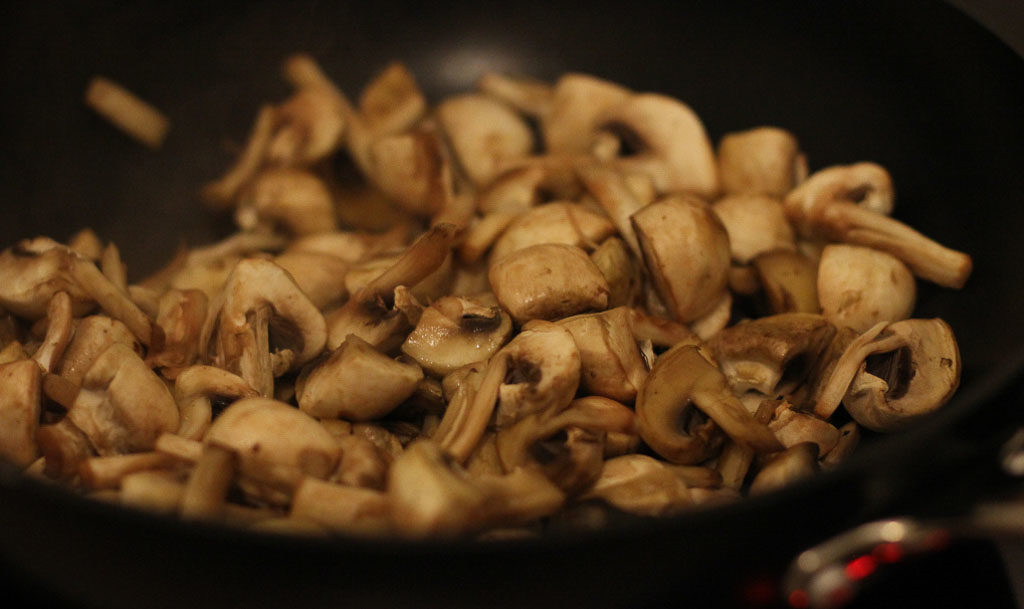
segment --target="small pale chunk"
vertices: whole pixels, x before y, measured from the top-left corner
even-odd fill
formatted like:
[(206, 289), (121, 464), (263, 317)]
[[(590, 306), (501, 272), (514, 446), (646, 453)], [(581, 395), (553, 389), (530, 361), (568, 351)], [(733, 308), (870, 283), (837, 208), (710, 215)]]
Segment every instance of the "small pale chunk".
[(339, 348), (332, 352), (329, 358), (314, 368), (300, 385), (297, 396), (300, 409), (317, 418), (342, 418), (354, 421), (367, 421), (379, 418), (387, 414), (413, 394), (424, 373), (418, 365), (405, 363), (390, 358), (356, 335), (349, 335)]
[(600, 313), (579, 315), (563, 319), (558, 323), (570, 331), (580, 352), (582, 368), (581, 387), (588, 393), (624, 402), (632, 402), (647, 375), (647, 369), (630, 327), (631, 312), (624, 306)]
[(623, 511), (644, 516), (663, 516), (675, 514), (694, 505), (688, 487), (679, 475), (663, 462), (648, 456), (639, 454), (631, 454), (617, 457), (606, 461), (600, 475), (590, 488), (580, 495), (579, 500), (600, 499)]
[(472, 182), (478, 186), (483, 186), (504, 170), (509, 163), (526, 156), (530, 153), (534, 145), (532, 133), (525, 121), (506, 105), (482, 94), (463, 94), (446, 98), (436, 109), (438, 118), (453, 148), (458, 161)]
[(360, 535), (380, 534), (389, 532), (391, 519), (391, 503), (387, 493), (375, 490), (337, 484), (313, 478), (304, 478), (295, 491), (289, 513), (290, 517), (310, 520), (337, 532)]
[(733, 260), (741, 264), (746, 264), (759, 254), (775, 250), (796, 250), (795, 235), (784, 213), (781, 200), (769, 196), (749, 194), (745, 195), (729, 195), (721, 198), (712, 205), (712, 209), (717, 217), (721, 220), (727, 231)]
[(97, 453), (103, 456), (150, 450), (162, 433), (176, 431), (179, 423), (178, 408), (168, 387), (131, 348), (120, 343), (113, 343), (99, 355), (82, 379), (82, 387), (68, 413), (69, 419), (86, 434)]
[(95, 76), (90, 81), (85, 93), (85, 104), (108, 120), (120, 130), (152, 149), (160, 148), (170, 127), (170, 123), (167, 117), (155, 107), (124, 87), (105, 77)]
[(0, 365), (0, 426), (0, 459), (24, 468), (34, 461), (39, 454), (36, 437), (41, 409), (41, 371), (33, 360), (22, 360)]
[(203, 441), (207, 443), (212, 442), (231, 449), (238, 454), (240, 473), (265, 478), (278, 466), (296, 469), (308, 476), (325, 479), (335, 470), (340, 456), (340, 448), (332, 435), (316, 420), (293, 406), (272, 399), (255, 397), (235, 401), (213, 421)]
[(456, 296), (445, 296), (433, 303), (424, 310), (415, 328), (408, 336), (402, 346), (402, 352), (411, 357), (427, 371), (435, 375), (444, 376), (465, 365), (488, 359), (509, 339), (513, 329), (510, 316), (497, 306), (485, 306), (474, 299)]
[(500, 304), (520, 323), (535, 319), (554, 320), (580, 313), (605, 309), (608, 302), (609, 288), (604, 276), (583, 250), (577, 247), (563, 244), (538, 244), (516, 251), (495, 262), (489, 270), (489, 282)]
[(818, 455), (825, 455), (835, 448), (840, 438), (840, 432), (834, 426), (812, 414), (799, 411), (789, 407), (782, 407), (775, 411), (774, 418), (768, 425), (782, 444), (787, 448), (803, 442), (811, 442), (818, 446)]
[(795, 136), (786, 130), (770, 126), (763, 126), (739, 132), (728, 133), (720, 140), (718, 148), (718, 168), (723, 191), (727, 194), (746, 194), (767, 195), (781, 198), (806, 178), (808, 171), (806, 156), (801, 152)]
[(892, 322), (910, 318), (916, 302), (916, 281), (910, 269), (896, 257), (886, 252), (867, 247), (843, 244), (829, 244), (822, 251), (817, 278), (817, 292), (823, 315), (837, 327), (847, 326), (858, 332), (864, 332), (880, 321)]

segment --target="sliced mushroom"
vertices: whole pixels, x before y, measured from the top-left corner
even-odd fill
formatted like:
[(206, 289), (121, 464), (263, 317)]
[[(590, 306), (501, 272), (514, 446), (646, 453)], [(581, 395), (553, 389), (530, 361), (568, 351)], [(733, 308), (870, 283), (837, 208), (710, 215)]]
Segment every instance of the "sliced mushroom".
[(470, 478), (462, 467), (447, 457), (437, 444), (427, 439), (413, 443), (392, 466), (389, 476), (388, 494), (392, 502), (393, 523), (399, 533), (412, 537), (435, 536), (448, 537), (475, 533), (495, 525), (517, 525), (551, 515), (563, 505), (565, 498), (562, 492), (542, 475), (522, 469), (506, 475)]
[(212, 400), (216, 398), (228, 398), (237, 399), (257, 396), (257, 391), (242, 378), (223, 369), (206, 365), (194, 365), (186, 368), (177, 375), (174, 384), (174, 396), (179, 409), (179, 426), (176, 433), (182, 437), (193, 440), (202, 440), (212, 420), (213, 412)]
[(727, 327), (732, 319), (733, 309), (733, 297), (730, 291), (726, 290), (721, 293), (719, 298), (711, 309), (703, 315), (690, 323), (690, 327), (700, 340), (709, 341), (721, 331)]
[(372, 131), (380, 133), (396, 133), (404, 130), (421, 118), (426, 110), (427, 101), (413, 75), (404, 63), (395, 61), (390, 63), (373, 78), (362, 91), (358, 102), (360, 114)]
[(127, 327), (122, 322), (103, 315), (90, 315), (78, 321), (71, 341), (65, 351), (58, 370), (60, 375), (75, 386), (80, 385), (86, 373), (98, 356), (112, 344), (117, 343), (127, 346), (137, 353), (142, 354), (142, 346)]
[[(779, 451), (782, 446), (766, 426), (756, 421), (730, 389), (725, 376), (711, 363), (706, 360), (695, 346), (683, 344), (669, 350), (658, 358), (637, 397), (636, 408), (641, 436), (648, 445), (668, 461), (679, 464), (693, 464), (705, 459), (713, 448), (713, 434), (719, 426), (733, 441), (759, 452)], [(713, 423), (695, 415), (697, 410), (707, 415)]]
[(535, 207), (515, 218), (494, 244), (491, 254), (492, 265), (509, 254), (533, 245), (551, 243), (572, 245), (584, 249), (594, 249), (599, 242), (614, 234), (615, 228), (606, 218), (588, 210), (579, 204), (566, 202), (554, 202)]
[[(405, 253), (405, 248), (382, 252), (351, 267), (344, 277), (344, 287), (351, 294), (355, 294), (375, 280), (401, 260)], [(453, 277), (454, 256), (449, 254), (434, 271), (424, 277), (414, 285), (405, 286), (414, 297), (428, 302), (441, 297), (449, 292)]]
[(795, 410), (790, 404), (784, 404), (775, 410), (773, 419), (768, 425), (782, 444), (787, 448), (803, 442), (810, 442), (816, 445), (819, 455), (825, 455), (835, 448), (840, 438), (840, 432), (834, 426), (812, 414)]
[(624, 306), (600, 313), (579, 315), (563, 319), (558, 323), (568, 329), (572, 335), (581, 356), (581, 386), (586, 393), (605, 397), (624, 402), (632, 402), (647, 375), (647, 369), (630, 327), (631, 311)]
[(818, 267), (814, 261), (797, 251), (783, 250), (774, 250), (760, 254), (753, 259), (751, 265), (755, 271), (769, 310), (774, 314), (798, 312), (807, 313), (819, 313), (821, 309), (818, 299), (817, 286)]
[(769, 397), (787, 395), (806, 379), (812, 367), (835, 334), (835, 328), (819, 314), (789, 313), (743, 321), (720, 332), (711, 343), (715, 356), (732, 389), (738, 394), (752, 390)]
[(916, 284), (914, 276), (906, 265), (893, 255), (869, 247), (841, 244), (830, 244), (823, 249), (820, 261), (817, 280), (818, 299), (821, 304), (823, 316), (836, 326), (847, 326), (862, 333), (881, 321), (897, 321), (911, 317), (916, 301)]
[(591, 135), (599, 123), (601, 117), (607, 110), (622, 103), (631, 95), (631, 91), (621, 85), (586, 74), (569, 72), (560, 76), (554, 85), (548, 113), (543, 117), (541, 125), (546, 149), (554, 153), (585, 153), (591, 144)]
[(26, 467), (36, 459), (39, 453), (36, 437), (41, 411), (41, 375), (39, 366), (32, 360), (22, 360), (0, 365), (0, 413), (0, 458), (19, 467)]
[[(702, 340), (687, 326), (673, 320), (652, 315), (637, 307), (630, 307), (629, 325), (634, 337), (639, 341), (649, 341), (655, 346), (666, 348), (670, 348), (683, 343), (699, 346), (703, 346)], [(707, 350), (707, 357), (711, 358), (711, 352)]]
[(784, 213), (781, 201), (772, 197), (763, 195), (743, 194), (724, 196), (713, 203), (712, 210), (727, 230), (732, 258), (736, 263), (747, 264), (759, 254), (775, 250), (796, 250), (795, 235)]
[(631, 454), (610, 459), (605, 462), (600, 475), (590, 488), (581, 495), (578, 500), (599, 499), (623, 511), (644, 516), (663, 516), (676, 514), (694, 504), (687, 486), (680, 477), (661, 461), (643, 454)]
[(39, 237), (34, 239), (24, 240), (0, 253), (0, 305), (16, 315), (33, 320), (45, 317), (50, 302), (56, 293), (65, 292), (72, 298), (74, 316), (81, 316), (95, 305), (89, 292), (68, 271), (77, 255), (70, 249), (46, 237)]
[(161, 328), (163, 339), (160, 350), (151, 350), (146, 360), (150, 366), (162, 368), (162, 375), (173, 380), (180, 370), (193, 364), (198, 357), (200, 349), (200, 336), (207, 316), (208, 300), (205, 294), (199, 290), (180, 290), (170, 289), (160, 297), (156, 323)]
[(854, 451), (857, 447), (861, 438), (860, 428), (855, 421), (850, 421), (838, 429), (839, 435), (839, 439), (833, 448), (821, 458), (821, 466), (825, 468), (834, 467), (846, 460)]
[[(247, 258), (238, 263), (226, 281), (222, 295), (211, 307), (201, 335), (200, 346), (208, 345), (211, 337), (216, 339), (215, 364), (240, 375), (264, 397), (272, 396), (274, 379), (290, 369), (296, 369), (319, 355), (327, 339), (324, 316), (300, 289), (288, 273), (271, 261), (257, 258)], [(284, 360), (276, 365), (273, 360), (276, 351), (277, 356), (284, 355)]]
[(372, 258), (381, 253), (408, 246), (410, 226), (403, 224), (398, 224), (383, 232), (375, 233), (360, 231), (338, 231), (313, 234), (295, 238), (289, 242), (284, 253), (312, 253), (329, 255), (350, 264)]
[(583, 250), (571, 245), (546, 243), (520, 249), (495, 261), (489, 270), (489, 281), (497, 299), (519, 324), (534, 319), (553, 320), (584, 312), (603, 309), (607, 307), (609, 287), (600, 271)]
[(859, 162), (854, 164), (832, 166), (816, 171), (794, 189), (784, 194), (787, 200), (803, 200), (805, 206), (813, 207), (827, 201), (846, 201), (854, 203), (867, 210), (884, 215), (890, 215), (894, 206), (895, 194), (891, 177), (886, 169), (877, 163), (869, 162)]
[(631, 220), (632, 216), (646, 205), (653, 201), (653, 196), (650, 200), (638, 197), (630, 185), (629, 178), (621, 170), (607, 163), (598, 163), (588, 159), (577, 164), (577, 172), (588, 190), (602, 207), (622, 238), (629, 246), (636, 257), (641, 258), (642, 252)]
[(477, 300), (455, 296), (447, 296), (437, 300), (424, 310), (416, 327), (408, 336), (402, 346), (402, 352), (411, 357), (427, 371), (438, 376), (444, 376), (465, 365), (488, 359), (507, 342), (512, 332), (512, 320), (500, 307), (483, 305)]
[[(716, 469), (720, 476), (723, 487), (739, 491), (743, 486), (756, 455), (752, 449), (730, 440), (723, 448), (715, 464)], [(760, 423), (769, 424), (776, 409), (784, 402), (780, 400), (761, 399), (758, 404), (753, 410), (753, 417)]]
[(615, 165), (629, 173), (647, 174), (653, 181), (656, 191), (662, 194), (685, 192), (708, 198), (713, 197), (719, 189), (715, 154), (700, 119), (689, 106), (677, 99), (656, 93), (633, 94), (619, 104), (602, 113), (599, 122), (600, 128), (616, 135), (624, 142), (622, 147), (635, 152), (615, 159)]
[(105, 349), (96, 359), (83, 377), (81, 388), (66, 416), (88, 436), (90, 442), (100, 456), (150, 450), (161, 433), (177, 431), (179, 423), (178, 407), (164, 381), (151, 370), (136, 352), (126, 345), (115, 342)]
[(542, 412), (546, 416), (555, 415), (568, 406), (576, 394), (581, 378), (581, 357), (571, 333), (566, 329), (556, 324), (541, 322), (524, 329), (499, 351), (498, 356), (507, 358), (506, 373), (498, 391), (498, 403), (495, 412), (495, 420), (499, 429), (529, 414)]
[(500, 352), (488, 360), (463, 367), (446, 376), (442, 385), (445, 389), (445, 395), (450, 396), (448, 405), (441, 420), (431, 436), (446, 453), (460, 463), (465, 462), (476, 450), (485, 434), (486, 427), (491, 420), (497, 403), (499, 389), (508, 371), (508, 358)]
[(890, 253), (904, 262), (918, 276), (948, 288), (962, 288), (971, 273), (973, 265), (970, 255), (944, 247), (906, 225), (881, 213), (848, 200), (809, 196), (797, 189), (786, 197), (784, 205), (787, 216), (802, 236), (821, 238), (874, 248)]
[(344, 302), (348, 295), (344, 279), (352, 264), (336, 256), (328, 253), (290, 248), (274, 258), (274, 262), (290, 274), (302, 291), (319, 310), (332, 309)]
[(289, 510), (289, 518), (294, 519), (306, 519), (338, 532), (359, 535), (379, 535), (389, 532), (391, 527), (391, 503), (388, 495), (382, 491), (338, 484), (313, 478), (305, 478), (296, 488)]
[(235, 222), (244, 230), (252, 230), (262, 224), (275, 228), (282, 225), (289, 234), (303, 235), (336, 230), (337, 223), (333, 198), (325, 183), (315, 174), (308, 170), (292, 167), (273, 167), (259, 172), (248, 186), (240, 193)]
[(500, 102), (481, 94), (462, 94), (446, 98), (437, 106), (436, 111), (438, 119), (451, 144), (456, 157), (473, 184), (480, 186), (486, 184), (507, 167), (509, 162), (527, 155), (532, 151), (534, 144), (533, 137), (528, 125), (512, 109)]
[(322, 363), (317, 365), (298, 384), (297, 400), (301, 410), (317, 418), (342, 418), (355, 421), (366, 421), (379, 418), (387, 414), (412, 395), (423, 376), (423, 371), (418, 365), (400, 362), (381, 353), (364, 340), (355, 335), (351, 335)]
[(730, 194), (743, 194), (766, 195), (781, 198), (805, 179), (808, 172), (806, 156), (801, 152), (795, 136), (786, 130), (775, 127), (765, 126), (724, 135), (718, 145), (718, 168), (723, 192)]
[(632, 222), (643, 251), (645, 263), (658, 293), (674, 317), (681, 322), (688, 323), (709, 312), (719, 301), (727, 285), (730, 256), (729, 238), (725, 229), (706, 203), (686, 196), (670, 196), (646, 206), (632, 216)]
[(590, 255), (591, 259), (601, 272), (609, 286), (609, 308), (621, 306), (631, 306), (639, 301), (642, 291), (644, 278), (642, 263), (631, 254), (623, 240), (613, 236), (601, 243)]
[(32, 356), (43, 372), (50, 372), (56, 369), (71, 339), (73, 330), (72, 303), (71, 297), (65, 292), (57, 292), (48, 306), (46, 334), (41, 345)]
[(763, 465), (752, 481), (749, 490), (750, 494), (760, 494), (776, 490), (812, 475), (819, 470), (817, 445), (811, 442), (805, 442), (790, 447), (770, 457), (767, 463)]
[(337, 468), (330, 478), (344, 485), (380, 490), (385, 490), (388, 470), (394, 458), (366, 437), (350, 433), (336, 437), (341, 450), (341, 457)]
[(89, 439), (67, 416), (54, 423), (39, 425), (35, 437), (40, 453), (45, 461), (44, 472), (48, 478), (61, 481), (70, 481), (78, 475), (79, 467), (84, 461), (95, 454)]
[(961, 370), (961, 360), (958, 346), (950, 326), (941, 319), (909, 319), (887, 324), (883, 321), (853, 341), (841, 357), (824, 387), (815, 410), (823, 418), (830, 415), (840, 400), (857, 423), (875, 431), (891, 432), (905, 429), (942, 406), (950, 399), (959, 385)]

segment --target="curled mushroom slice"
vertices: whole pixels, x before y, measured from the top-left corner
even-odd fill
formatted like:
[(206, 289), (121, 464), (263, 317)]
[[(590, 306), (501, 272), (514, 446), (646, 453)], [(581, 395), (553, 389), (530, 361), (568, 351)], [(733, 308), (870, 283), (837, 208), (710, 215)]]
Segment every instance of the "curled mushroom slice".
[(817, 445), (811, 442), (803, 442), (790, 447), (770, 457), (758, 472), (751, 483), (749, 490), (750, 494), (760, 494), (772, 491), (812, 475), (819, 470)]
[[(721, 483), (724, 487), (739, 491), (743, 485), (756, 455), (752, 449), (729, 440), (723, 448), (715, 464), (716, 471), (720, 474)], [(769, 424), (775, 410), (784, 402), (777, 400), (761, 399), (758, 404), (753, 410), (753, 417), (760, 423)]]
[(786, 130), (770, 126), (764, 126), (724, 135), (718, 145), (718, 168), (723, 192), (730, 194), (744, 194), (767, 195), (781, 198), (806, 178), (808, 171), (806, 156), (801, 152), (795, 136)]
[(842, 244), (830, 244), (823, 249), (819, 265), (817, 281), (818, 298), (824, 317), (837, 326), (847, 326), (862, 333), (881, 321), (898, 321), (910, 317), (915, 306), (917, 289), (915, 279), (909, 268), (895, 256), (872, 248)]
[(492, 263), (511, 253), (536, 244), (555, 243), (571, 245), (586, 249), (592, 249), (600, 242), (614, 234), (615, 228), (605, 217), (588, 210), (579, 204), (566, 202), (553, 202), (535, 207), (514, 219), (497, 240), (492, 248), (491, 257)]
[(381, 347), (392, 341), (406, 328), (408, 323), (392, 311), (395, 289), (401, 286), (414, 286), (436, 271), (449, 259), (458, 229), (452, 224), (442, 223), (434, 226), (419, 238), (389, 267), (384, 270), (374, 279), (353, 293), (347, 303), (328, 316), (328, 348), (335, 349), (351, 334), (356, 334), (374, 346)]
[(614, 162), (620, 168), (630, 173), (641, 173), (650, 176), (658, 193), (689, 192), (708, 199), (718, 192), (717, 161), (701, 120), (689, 106), (677, 99), (656, 93), (642, 93), (629, 96), (626, 100), (601, 114), (599, 127), (616, 135), (623, 141), (622, 147), (633, 153), (617, 157)]
[[(326, 329), (323, 315), (298, 287), (288, 273), (270, 260), (247, 257), (238, 263), (226, 281), (219, 305), (212, 305), (202, 332), (200, 345), (207, 345), (216, 330), (216, 364), (237, 373), (266, 397), (272, 395), (274, 378), (289, 369), (296, 369), (319, 355), (326, 341)], [(287, 352), (286, 365), (274, 367), (274, 349)]]
[(463, 366), (490, 358), (509, 338), (512, 332), (512, 320), (500, 307), (483, 305), (473, 299), (456, 296), (446, 296), (434, 302), (424, 310), (417, 325), (402, 344), (402, 352), (411, 357), (427, 371), (438, 376), (444, 376)]
[(0, 447), (0, 460), (6, 461), (20, 467), (26, 467), (36, 459), (39, 453), (36, 437), (41, 411), (41, 374), (39, 366), (31, 360), (21, 360), (0, 365)]
[(579, 313), (607, 308), (609, 287), (600, 271), (583, 250), (571, 245), (544, 243), (518, 250), (495, 261), (489, 269), (489, 282), (499, 302), (519, 324), (533, 319), (553, 320)]
[(638, 259), (643, 255), (631, 221), (631, 216), (652, 201), (639, 198), (630, 187), (628, 177), (615, 167), (605, 163), (598, 163), (588, 160), (577, 163), (577, 171), (582, 181), (604, 210), (622, 238)]
[(526, 122), (510, 108), (500, 102), (481, 94), (463, 94), (447, 98), (437, 106), (436, 111), (438, 119), (450, 142), (458, 162), (474, 185), (481, 186), (488, 183), (512, 161), (528, 155), (534, 146), (533, 136)]
[(542, 120), (541, 125), (546, 149), (554, 153), (586, 153), (591, 145), (591, 138), (603, 114), (610, 109), (622, 103), (631, 95), (631, 91), (621, 85), (586, 74), (578, 73), (566, 73), (559, 77), (554, 85), (548, 111)]
[(781, 201), (768, 195), (728, 195), (719, 199), (712, 204), (712, 210), (723, 224), (728, 235), (733, 260), (740, 264), (747, 264), (759, 254), (775, 250), (796, 250), (795, 235), (784, 213)]
[(312, 417), (285, 403), (266, 398), (254, 397), (239, 400), (230, 405), (213, 421), (204, 439), (204, 443), (213, 443), (229, 448), (239, 456), (239, 473), (265, 479), (278, 466), (295, 469), (304, 475), (324, 480), (336, 469), (341, 451), (332, 435)]
[(300, 235), (333, 231), (337, 224), (334, 201), (326, 185), (318, 176), (308, 170), (292, 167), (273, 167), (259, 172), (252, 181), (240, 194), (235, 216), (237, 224), (244, 230), (253, 230), (262, 224), (275, 228), (281, 225), (289, 234)]
[(840, 438), (840, 432), (834, 426), (812, 414), (796, 410), (787, 404), (775, 410), (773, 419), (768, 425), (782, 444), (787, 448), (803, 442), (810, 442), (816, 445), (819, 455), (825, 455), (835, 448)]
[(813, 206), (830, 201), (846, 201), (854, 203), (865, 209), (880, 214), (889, 215), (893, 211), (895, 194), (891, 177), (886, 169), (877, 163), (869, 162), (860, 162), (852, 164), (832, 166), (816, 171), (790, 192), (784, 193), (787, 200), (803, 200), (805, 206)]
[(786, 197), (784, 205), (787, 216), (803, 237), (816, 237), (870, 247), (888, 252), (903, 261), (917, 276), (948, 288), (962, 288), (971, 273), (974, 263), (969, 255), (943, 246), (897, 220), (848, 200), (804, 196), (796, 189)]
[(499, 351), (498, 357), (506, 357), (506, 373), (498, 391), (498, 403), (495, 413), (496, 425), (501, 428), (531, 413), (556, 414), (569, 405), (576, 393), (580, 383), (581, 373), (581, 356), (571, 333), (563, 327), (556, 324), (541, 322), (524, 329)]
[(673, 348), (661, 355), (655, 363), (637, 397), (636, 408), (641, 436), (647, 444), (665, 459), (678, 464), (693, 464), (706, 458), (710, 451), (714, 426), (700, 420), (696, 414), (697, 410), (703, 412), (735, 442), (759, 452), (779, 451), (782, 447), (771, 431), (763, 424), (756, 421), (730, 389), (724, 375), (701, 355), (697, 347), (683, 344)]
[(597, 480), (580, 496), (578, 500), (599, 499), (623, 511), (644, 516), (662, 516), (674, 514), (692, 506), (693, 502), (687, 485), (670, 467), (658, 460), (643, 454), (633, 454), (616, 457), (606, 461)]
[(950, 399), (959, 385), (961, 370), (961, 360), (958, 346), (950, 326), (941, 319), (910, 319), (888, 324), (881, 323), (854, 341), (844, 352), (823, 389), (815, 412), (820, 416), (830, 414), (839, 393), (844, 406), (858, 424), (875, 431), (890, 432), (902, 430), (941, 407)]
[(368, 154), (370, 167), (368, 176), (381, 191), (407, 212), (420, 216), (433, 216), (441, 210), (452, 190), (450, 160), (439, 133), (434, 130), (421, 126), (408, 131), (382, 136), (370, 145)]
[(581, 359), (581, 386), (587, 393), (606, 397), (623, 402), (632, 402), (647, 375), (647, 369), (629, 325), (631, 314), (627, 308), (620, 307), (596, 314), (584, 314), (563, 319), (558, 323), (570, 331), (579, 350)]
[(391, 467), (388, 483), (388, 494), (392, 502), (393, 524), (399, 533), (412, 537), (435, 536), (447, 537), (475, 533), (495, 525), (517, 525), (551, 515), (564, 504), (565, 495), (541, 474), (520, 468), (508, 475), (469, 477), (464, 469), (445, 455), (437, 444), (428, 440), (413, 442)]
[[(634, 337), (639, 341), (650, 341), (652, 345), (668, 349), (682, 343), (695, 345), (703, 348), (704, 343), (689, 327), (673, 320), (649, 314), (641, 308), (629, 307), (629, 325)], [(712, 353), (706, 349), (706, 356), (711, 359)]]
[(815, 262), (800, 252), (788, 250), (774, 250), (757, 255), (751, 262), (767, 304), (768, 309), (774, 314), (798, 312), (807, 313), (819, 313), (821, 309), (818, 299), (817, 286), (818, 269)]
[[(351, 294), (355, 294), (368, 285), (397, 263), (406, 253), (404, 247), (380, 253), (352, 266), (344, 276), (344, 287)], [(448, 255), (435, 270), (424, 277), (414, 285), (403, 286), (416, 298), (427, 301), (431, 301), (441, 297), (448, 293), (453, 279), (454, 256)]]
[(91, 444), (100, 456), (150, 450), (161, 433), (177, 431), (179, 423), (178, 407), (164, 381), (152, 371), (135, 351), (120, 343), (113, 343), (100, 354), (83, 377), (81, 387), (66, 417), (87, 435)]
[(364, 340), (351, 334), (326, 360), (315, 367), (300, 382), (297, 389), (297, 400), (301, 410), (317, 418), (342, 418), (353, 421), (366, 421), (379, 418), (387, 414), (413, 394), (424, 373), (418, 365), (400, 362), (381, 353)]
[(820, 315), (805, 313), (789, 313), (743, 321), (720, 332), (711, 343), (716, 359), (734, 391), (740, 394), (752, 390), (770, 397), (786, 395), (804, 381), (819, 356), (828, 345), (835, 333), (835, 328)]
[(174, 384), (174, 396), (179, 408), (180, 420), (176, 435), (193, 440), (202, 440), (212, 420), (212, 401), (216, 398), (227, 398), (238, 399), (258, 396), (256, 390), (242, 378), (223, 369), (206, 365), (194, 365), (186, 368), (177, 375)]

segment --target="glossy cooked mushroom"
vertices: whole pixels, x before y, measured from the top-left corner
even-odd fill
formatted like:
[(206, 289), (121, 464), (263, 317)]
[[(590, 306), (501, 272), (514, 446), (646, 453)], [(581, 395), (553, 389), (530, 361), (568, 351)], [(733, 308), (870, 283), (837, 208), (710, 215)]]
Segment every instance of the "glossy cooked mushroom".
[(914, 309), (917, 291), (915, 278), (908, 267), (892, 254), (866, 247), (842, 244), (830, 244), (823, 248), (818, 268), (817, 289), (823, 316), (836, 326), (847, 326), (862, 333), (881, 321), (898, 321), (910, 317)]
[(463, 366), (487, 359), (507, 342), (513, 330), (511, 317), (498, 306), (484, 306), (478, 299), (455, 296), (445, 296), (434, 302), (424, 310), (416, 326), (402, 344), (402, 352), (411, 357), (428, 372), (440, 376), (444, 376)]

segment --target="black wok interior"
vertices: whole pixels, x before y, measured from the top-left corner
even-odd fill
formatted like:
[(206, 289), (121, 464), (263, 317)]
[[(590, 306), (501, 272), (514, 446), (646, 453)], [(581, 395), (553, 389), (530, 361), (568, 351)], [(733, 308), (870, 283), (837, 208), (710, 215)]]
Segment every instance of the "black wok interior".
[[(686, 101), (702, 118), (713, 142), (727, 132), (771, 123), (796, 133), (813, 169), (866, 159), (889, 168), (897, 190), (896, 216), (941, 243), (972, 254), (976, 268), (965, 290), (952, 291), (921, 283), (917, 317), (943, 316), (957, 333), (965, 365), (961, 392), (940, 416), (906, 435), (876, 443), (845, 467), (789, 491), (660, 523), (633, 524), (606, 533), (484, 546), (277, 539), (179, 523), (85, 502), (6, 472), (0, 480), (0, 553), (37, 577), (50, 578), (57, 593), (105, 607), (150, 606), (355, 606), (573, 606), (586, 597), (595, 606), (651, 606), (698, 581), (726, 581), (742, 572), (770, 568), (808, 544), (868, 516), (909, 506), (945, 462), (935, 447), (981, 418), (1000, 430), (1010, 421), (1005, 396), (1024, 360), (1022, 237), (1024, 64), (1009, 48), (953, 7), (938, 1), (627, 2), (586, 5), (568, 2), (459, 3), (335, 2), (19, 2), (0, 10), (0, 74), (6, 93), (0, 105), (0, 246), (41, 233), (63, 240), (87, 225), (118, 245), (135, 279), (165, 263), (182, 241), (194, 246), (226, 234), (232, 224), (202, 207), (197, 190), (228, 167), (262, 103), (281, 100), (290, 92), (280, 73), (281, 60), (293, 51), (308, 51), (351, 96), (391, 59), (405, 61), (431, 99), (470, 88), (484, 68), (553, 79), (565, 71), (584, 71), (641, 90), (665, 92)], [(169, 114), (173, 127), (163, 149), (151, 152), (114, 129), (81, 103), (86, 83), (96, 73), (119, 81)]]

